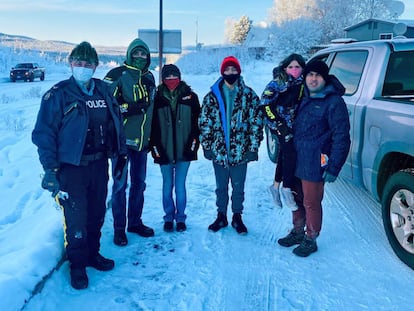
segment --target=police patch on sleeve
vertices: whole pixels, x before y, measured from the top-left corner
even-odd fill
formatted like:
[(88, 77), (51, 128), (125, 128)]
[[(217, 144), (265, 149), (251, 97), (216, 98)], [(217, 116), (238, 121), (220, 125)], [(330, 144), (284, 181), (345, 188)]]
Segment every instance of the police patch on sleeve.
[(50, 91), (48, 91), (48, 92), (44, 94), (43, 99), (43, 100), (47, 101), (52, 95)]

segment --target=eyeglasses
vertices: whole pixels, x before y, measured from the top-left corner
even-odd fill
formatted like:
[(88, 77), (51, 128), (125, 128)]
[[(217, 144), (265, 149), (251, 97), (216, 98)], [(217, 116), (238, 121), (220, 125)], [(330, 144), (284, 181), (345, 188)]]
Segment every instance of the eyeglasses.
[(87, 62), (89, 61), (78, 60), (74, 60), (71, 62), (72, 66), (77, 67), (79, 67), (92, 68), (92, 69), (96, 67), (97, 66), (93, 63)]
[(148, 54), (144, 51), (139, 50), (135, 52), (132, 55), (133, 58), (142, 58), (146, 59)]

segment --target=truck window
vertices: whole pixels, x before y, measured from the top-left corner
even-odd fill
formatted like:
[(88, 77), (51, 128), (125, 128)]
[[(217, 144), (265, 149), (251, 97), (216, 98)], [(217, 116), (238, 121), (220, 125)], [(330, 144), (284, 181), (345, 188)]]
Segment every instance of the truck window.
[(368, 51), (346, 51), (342, 52), (337, 52), (332, 62), (330, 70), (330, 74), (335, 75), (344, 86), (346, 88), (345, 95), (352, 95), (357, 91), (358, 87), (368, 55)]
[(387, 68), (382, 92), (382, 96), (409, 95), (414, 95), (414, 51), (401, 51), (397, 52), (393, 52), (390, 56), (389, 61)]

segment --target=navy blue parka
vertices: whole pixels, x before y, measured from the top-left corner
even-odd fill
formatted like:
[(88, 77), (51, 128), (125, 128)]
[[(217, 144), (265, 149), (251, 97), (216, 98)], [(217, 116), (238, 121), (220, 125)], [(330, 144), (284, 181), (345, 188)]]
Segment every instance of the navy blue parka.
[[(44, 169), (54, 169), (59, 168), (61, 163), (65, 163), (79, 166), (80, 164), (88, 128), (88, 111), (83, 93), (80, 89), (73, 77), (69, 79), (59, 82), (44, 94), (34, 129), (32, 133), (32, 141), (38, 147), (39, 159)], [(125, 135), (123, 129), (119, 106), (107, 87), (106, 83), (98, 79), (92, 79), (95, 86), (95, 92), (98, 92), (107, 104), (111, 119), (111, 137), (108, 137), (108, 157), (120, 154), (126, 154)]]
[[(346, 160), (350, 146), (350, 123), (347, 108), (342, 96), (345, 92), (345, 88), (335, 76), (330, 75), (325, 88), (318, 94), (311, 97), (308, 89), (305, 85), (304, 96), (297, 110), (296, 118), (293, 126), (294, 132), (293, 136), (295, 148), (297, 152), (297, 164), (295, 174), (300, 179), (309, 181), (318, 182), (323, 180), (322, 175), (326, 169), (330, 174), (337, 176)], [(321, 154), (326, 154), (329, 158), (327, 166), (321, 167)]]

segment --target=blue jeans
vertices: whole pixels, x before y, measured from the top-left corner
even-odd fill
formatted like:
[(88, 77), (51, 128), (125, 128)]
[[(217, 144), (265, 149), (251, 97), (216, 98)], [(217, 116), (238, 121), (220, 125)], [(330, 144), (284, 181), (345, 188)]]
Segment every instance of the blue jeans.
[[(163, 180), (162, 195), (163, 208), (165, 213), (164, 221), (172, 221), (175, 219), (176, 222), (185, 222), (186, 218), (185, 210), (187, 201), (186, 194), (186, 188), (185, 184), (188, 171), (190, 165), (190, 161), (180, 161), (174, 164), (160, 165)], [(175, 194), (176, 202), (174, 202), (173, 195), (173, 188), (175, 188)]]
[[(128, 218), (128, 228), (136, 227), (142, 224), (142, 213), (144, 202), (144, 193), (146, 186), (145, 180), (146, 176), (147, 160), (147, 151), (136, 151), (128, 148), (128, 161), (130, 168), (130, 183), (128, 202), (128, 212), (126, 218), (126, 190), (128, 182), (128, 163), (125, 167), (124, 171), (119, 179), (113, 178), (112, 197), (111, 196), (112, 210), (115, 230), (125, 230), (126, 224)], [(112, 168), (114, 168), (116, 162), (113, 162)]]
[(243, 209), (244, 195), (244, 191), (247, 169), (247, 163), (240, 164), (235, 166), (225, 167), (217, 164), (213, 162), (213, 166), (215, 174), (216, 182), (216, 199), (217, 211), (222, 213), (227, 214), (227, 207), (229, 200), (229, 196), (228, 192), (229, 186), (229, 180), (231, 181), (232, 189), (232, 193), (231, 197), (232, 203), (232, 213), (242, 213)]

